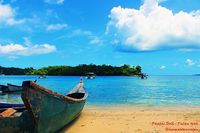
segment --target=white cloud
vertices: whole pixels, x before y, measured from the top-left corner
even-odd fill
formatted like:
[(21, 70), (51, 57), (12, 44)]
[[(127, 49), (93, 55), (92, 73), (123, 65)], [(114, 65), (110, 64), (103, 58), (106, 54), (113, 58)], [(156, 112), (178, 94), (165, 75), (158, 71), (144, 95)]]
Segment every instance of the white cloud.
[(103, 41), (100, 39), (101, 38), (95, 35), (90, 31), (78, 29), (74, 30), (70, 35), (68, 35), (69, 38), (73, 37), (82, 36), (86, 36), (89, 40), (89, 44), (101, 44), (99, 45), (103, 44)]
[(20, 24), (25, 22), (25, 19), (15, 19), (15, 12), (10, 5), (6, 4), (8, 5), (2, 4), (0, 1), (0, 23), (4, 23), (8, 25), (13, 25)]
[(46, 0), (43, 2), (50, 4), (63, 4), (64, 2), (64, 0)]
[(67, 28), (69, 26), (66, 24), (51, 24), (49, 25), (48, 25), (46, 30), (61, 30)]
[(16, 56), (11, 56), (13, 55), (9, 56), (8, 55), (8, 59), (12, 61), (16, 60), (17, 59), (19, 58)]
[(92, 32), (90, 31), (78, 29), (75, 30), (71, 33), (69, 37), (80, 36), (84, 35), (85, 36), (92, 36)]
[(186, 63), (188, 66), (192, 66), (196, 64), (195, 63), (193, 60), (189, 59), (188, 60), (187, 58)]
[(0, 45), (0, 54), (3, 55), (10, 55), (10, 57), (14, 56), (15, 55), (27, 56), (39, 54), (45, 54), (50, 53), (56, 51), (56, 47), (52, 45), (48, 44), (36, 45), (25, 46), (20, 44), (15, 44), (11, 43), (11, 44), (4, 45)]
[(7, 20), (7, 24), (10, 25), (15, 25), (24, 23), (26, 20), (27, 19), (21, 19), (17, 20), (13, 18), (11, 18)]
[(161, 67), (160, 65), (160, 69), (165, 69), (167, 67), (163, 65)]
[(1, 21), (5, 20), (9, 18), (12, 18), (13, 16), (13, 12), (12, 8), (8, 5), (4, 5), (0, 3), (0, 19)]
[(92, 44), (101, 44), (102, 43), (100, 39), (101, 38), (99, 38), (95, 36), (93, 37), (92, 37), (89, 43)]
[(111, 12), (109, 16), (110, 20), (108, 23), (106, 33), (112, 36), (111, 38), (120, 40), (118, 46), (127, 50), (134, 51), (150, 51), (170, 49), (200, 49), (200, 11), (194, 11), (189, 13), (182, 11), (177, 13), (173, 13), (170, 9), (160, 6), (158, 1), (154, 0), (144, 0), (144, 3), (139, 9), (125, 8), (120, 7), (120, 6), (112, 8)]

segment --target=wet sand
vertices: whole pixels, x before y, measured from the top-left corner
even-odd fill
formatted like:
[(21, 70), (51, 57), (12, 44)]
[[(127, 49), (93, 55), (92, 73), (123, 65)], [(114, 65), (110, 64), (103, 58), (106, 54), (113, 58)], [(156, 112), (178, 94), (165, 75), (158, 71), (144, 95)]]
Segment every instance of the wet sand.
[(86, 106), (79, 117), (69, 125), (61, 130), (62, 133), (166, 133), (164, 132), (171, 133), (200, 133), (200, 107), (181, 107), (155, 106), (157, 107), (149, 106), (143, 106), (125, 105), (120, 106)]

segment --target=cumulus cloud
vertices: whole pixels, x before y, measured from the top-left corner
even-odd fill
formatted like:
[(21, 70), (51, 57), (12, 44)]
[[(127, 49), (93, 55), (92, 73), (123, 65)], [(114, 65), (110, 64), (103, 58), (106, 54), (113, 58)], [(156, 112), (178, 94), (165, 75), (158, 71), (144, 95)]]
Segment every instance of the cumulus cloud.
[(120, 6), (112, 8), (111, 12), (109, 16), (110, 20), (107, 25), (106, 34), (112, 36), (110, 37), (114, 40), (118, 39), (120, 41), (116, 45), (123, 49), (131, 51), (150, 51), (172, 49), (200, 49), (200, 10), (196, 11), (188, 12), (181, 11), (174, 14), (171, 10), (159, 5), (159, 1), (160, 2), (164, 0), (144, 0), (144, 4), (138, 9), (128, 8), (123, 8)]
[(161, 67), (160, 65), (160, 69), (165, 69), (167, 67), (163, 65)]
[(48, 31), (53, 30), (61, 30), (67, 28), (69, 26), (66, 24), (52, 24), (48, 25), (46, 30), (50, 30)]
[(8, 5), (2, 4), (0, 1), (0, 23), (4, 23), (8, 25), (13, 25), (20, 24), (25, 22), (25, 19), (16, 19), (15, 16), (15, 12), (11, 6), (7, 4)]
[(187, 58), (186, 63), (188, 66), (192, 66), (196, 64), (195, 63), (193, 60), (189, 59), (188, 60)]
[(64, 0), (46, 0), (43, 2), (50, 4), (63, 4), (64, 2)]
[(52, 45), (48, 44), (37, 45), (33, 45), (25, 46), (21, 44), (16, 44), (10, 43), (12, 44), (2, 45), (0, 43), (0, 54), (3, 55), (10, 55), (10, 57), (15, 56), (13, 55), (23, 56), (27, 56), (41, 54), (45, 54), (50, 53), (56, 51), (56, 47)]

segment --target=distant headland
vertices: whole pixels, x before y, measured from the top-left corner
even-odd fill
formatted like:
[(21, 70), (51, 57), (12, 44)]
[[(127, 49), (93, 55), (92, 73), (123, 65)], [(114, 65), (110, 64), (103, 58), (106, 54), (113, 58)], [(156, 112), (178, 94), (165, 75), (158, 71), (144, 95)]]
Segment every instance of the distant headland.
[(53, 66), (43, 67), (39, 69), (35, 69), (31, 67), (27, 68), (6, 67), (4, 67), (0, 66), (0, 74), (3, 75), (50, 75), (73, 76), (82, 76), (89, 72), (93, 72), (97, 75), (102, 76), (125, 76), (138, 75), (142, 73), (142, 69), (141, 66), (137, 65), (138, 66), (132, 66), (125, 64), (121, 66), (117, 66), (105, 65), (106, 64), (101, 65), (89, 64), (90, 65), (84, 64), (80, 64), (82, 65), (74, 66), (64, 66), (66, 65), (60, 66)]
[(200, 74), (193, 74), (193, 76), (200, 76)]

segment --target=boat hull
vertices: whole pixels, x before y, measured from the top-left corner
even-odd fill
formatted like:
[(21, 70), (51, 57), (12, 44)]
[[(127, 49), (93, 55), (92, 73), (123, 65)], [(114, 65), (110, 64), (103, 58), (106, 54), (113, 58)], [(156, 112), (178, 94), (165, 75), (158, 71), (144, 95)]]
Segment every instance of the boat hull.
[(95, 79), (95, 76), (86, 76), (86, 79)]
[(7, 92), (15, 92), (22, 91), (22, 86), (18, 86), (10, 84), (6, 84), (8, 85), (8, 89)]
[(25, 82), (24, 81), (23, 86), (22, 98), (29, 111), (32, 116), (33, 121), (35, 126), (35, 132), (38, 133), (51, 133), (55, 132), (71, 122), (73, 120), (79, 115), (83, 108), (85, 103), (85, 99), (78, 100), (74, 100), (58, 94), (42, 87), (32, 82)]

